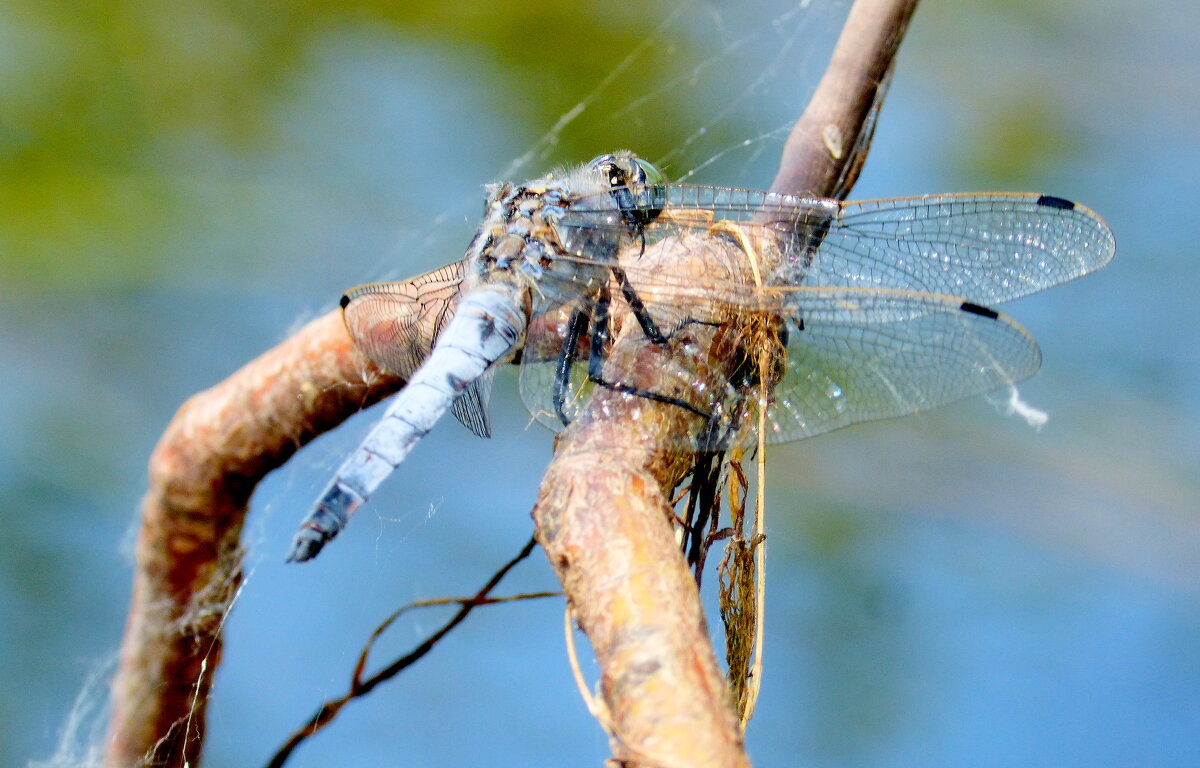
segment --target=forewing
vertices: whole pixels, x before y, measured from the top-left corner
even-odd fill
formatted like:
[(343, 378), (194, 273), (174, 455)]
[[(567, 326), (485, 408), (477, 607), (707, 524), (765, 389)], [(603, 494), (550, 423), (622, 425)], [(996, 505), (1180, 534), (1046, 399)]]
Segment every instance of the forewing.
[(822, 239), (816, 254), (801, 276), (802, 284), (897, 289), (961, 297), (976, 304), (991, 305), (1021, 297), (1074, 279), (1103, 267), (1111, 260), (1115, 249), (1114, 237), (1105, 222), (1089, 209), (1060, 198), (1028, 194), (973, 194), (929, 196), (845, 203)]
[[(1095, 271), (1110, 262), (1116, 245), (1107, 224), (1091, 210), (1070, 201), (1046, 195), (1014, 193), (954, 194), (848, 202), (777, 194), (733, 188), (675, 185), (665, 188), (664, 207), (644, 232), (646, 243), (679, 233), (709, 231), (714, 222), (737, 222), (750, 236), (774, 238), (784, 253), (764, 277), (769, 284), (883, 288), (961, 297), (976, 304), (991, 305), (1025, 296)], [(585, 199), (572, 206), (573, 226), (603, 228), (625, 226), (620, 217), (603, 208), (601, 199), (592, 205)]]

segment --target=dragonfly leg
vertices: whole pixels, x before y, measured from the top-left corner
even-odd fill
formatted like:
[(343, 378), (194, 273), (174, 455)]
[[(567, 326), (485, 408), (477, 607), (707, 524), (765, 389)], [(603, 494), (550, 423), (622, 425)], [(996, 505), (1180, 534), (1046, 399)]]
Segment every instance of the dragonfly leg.
[[(707, 419), (708, 414), (683, 400), (625, 384), (604, 379), (603, 370), (610, 334), (610, 297), (607, 290), (602, 290), (593, 305), (592, 324), (592, 332), (589, 349), (588, 376), (589, 381), (611, 390), (681, 407)], [(651, 327), (657, 332), (657, 328), (652, 323)], [(663, 341), (658, 343), (665, 343), (667, 338), (663, 337)]]
[(648, 390), (640, 389), (631, 385), (618, 382), (612, 382), (601, 379), (590, 379), (595, 383), (613, 391), (680, 407), (694, 414), (707, 419), (709, 414), (697, 408), (684, 400)]
[[(571, 370), (576, 360), (579, 341), (588, 328), (588, 318), (585, 311), (576, 308), (571, 315), (556, 366), (553, 397), (555, 411), (563, 425), (567, 425), (570, 421), (565, 411), (565, 404), (569, 391)], [(591, 365), (589, 360), (589, 371)]]
[[(698, 450), (693, 468), (686, 515), (687, 529), (685, 544), (687, 562), (691, 565), (697, 564), (704, 554), (703, 546), (707, 539), (707, 529), (710, 519), (715, 522), (719, 503), (720, 474), (725, 452), (719, 448), (724, 442), (720, 439), (721, 421), (714, 412), (698, 442)], [(697, 582), (701, 571), (697, 570)]]
[(611, 335), (611, 298), (607, 289), (602, 289), (592, 303), (589, 322), (588, 311), (576, 310), (569, 318), (556, 364), (553, 395), (554, 412), (565, 426), (571, 422), (571, 415), (567, 413), (567, 405), (571, 384), (570, 378), (571, 370), (578, 358), (580, 340), (590, 327), (587, 373), (587, 381), (610, 390), (683, 408), (708, 420), (709, 414), (684, 400), (643, 389), (628, 384), (606, 380), (603, 371)]
[(611, 330), (610, 307), (611, 298), (607, 289), (602, 289), (593, 307), (592, 324), (592, 333), (589, 349), (588, 376), (590, 381), (603, 384), (602, 372), (607, 353)]
[(621, 267), (613, 266), (611, 270), (613, 275), (621, 289), (622, 295), (646, 336), (652, 343), (663, 345), (668, 341), (668, 337), (660, 330), (646, 309), (644, 304), (631, 285), (625, 272)]

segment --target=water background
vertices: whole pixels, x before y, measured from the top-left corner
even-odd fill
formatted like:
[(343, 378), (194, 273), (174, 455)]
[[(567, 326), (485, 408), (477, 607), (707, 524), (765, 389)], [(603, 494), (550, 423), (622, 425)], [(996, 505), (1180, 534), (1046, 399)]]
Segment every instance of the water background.
[[(602, 4), (310, 2), (287, 10), (218, 0), (84, 4), (2, 0), (0, 10), (0, 491), (5, 535), (0, 557), (0, 764), (16, 766), (85, 749), (62, 731), (85, 681), (110, 671), (128, 606), (133, 528), (149, 453), (177, 406), (333, 306), (356, 283), (409, 276), (459, 257), (469, 239), (487, 181), (524, 177), (625, 146), (698, 183), (769, 186), (783, 137), (822, 72), (846, 6), (831, 2), (702, 3), (642, 11)], [(1021, 392), (1052, 419), (1039, 433), (978, 397), (931, 414), (861, 426), (771, 451), (766, 682), (747, 745), (756, 766), (1193, 766), (1200, 763), (1200, 359), (1195, 208), (1200, 199), (1200, 6), (1188, 1), (928, 2), (917, 11), (856, 197), (999, 189), (1044, 192), (1082, 201), (1107, 217), (1118, 239), (1118, 259), (1100, 275), (1004, 306), (1041, 341), (1046, 364)], [(511, 371), (498, 376), (491, 442), (444, 423), (315, 564), (283, 565), (292, 532), (315, 494), (374, 417), (368, 412), (305, 449), (258, 488), (246, 529), (247, 583), (226, 625), (226, 649), (209, 714), (206, 766), (259, 765), (325, 698), (342, 692), (363, 639), (391, 610), (411, 600), (471, 593), (523, 544), (551, 438), (522, 410)], [(300, 750), (289, 765), (597, 765), (609, 754), (606, 738), (578, 699), (564, 653), (560, 599), (481, 610), (412, 672), (348, 708), (335, 725)], [(396, 627), (378, 657), (405, 651), (443, 620), (431, 612)], [(555, 579), (538, 552), (502, 591), (553, 589)]]

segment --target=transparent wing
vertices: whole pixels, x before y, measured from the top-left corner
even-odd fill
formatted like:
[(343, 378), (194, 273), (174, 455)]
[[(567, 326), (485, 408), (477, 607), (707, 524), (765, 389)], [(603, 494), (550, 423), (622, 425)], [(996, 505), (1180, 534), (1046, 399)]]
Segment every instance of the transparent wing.
[[(671, 185), (653, 198), (662, 211), (630, 212), (616, 209), (609, 194), (573, 199), (555, 225), (570, 255), (549, 262), (537, 283), (538, 303), (523, 352), (522, 394), (536, 417), (557, 428), (572, 419), (595, 386), (641, 392), (642, 398), (675, 398), (689, 375), (685, 369), (667, 372), (673, 381), (656, 389), (638, 384), (645, 371), (622, 371), (609, 360), (608, 342), (595, 335), (602, 294), (610, 297), (612, 336), (636, 314), (613, 268), (619, 266), (648, 317), (675, 339), (693, 324), (721, 325), (736, 336), (745, 317), (757, 313), (776, 318), (787, 350), (782, 377), (771, 405), (770, 440), (793, 440), (856, 422), (913, 412), (1020, 380), (1038, 368), (1038, 347), (1014, 322), (982, 307), (1023, 296), (1092, 272), (1110, 261), (1115, 245), (1107, 224), (1087, 208), (1056, 197), (1025, 194), (940, 195), (849, 203), (728, 188)], [(416, 285), (388, 284), (352, 292), (346, 320), (361, 347), (376, 361), (404, 375), (429, 351), (413, 338), (414, 316), (442, 322), (434, 280)], [(690, 236), (738, 242), (739, 254), (754, 252), (757, 287), (728, 277), (746, 270), (681, 271), (662, 261), (644, 270), (639, 256), (655, 243), (687, 240)], [(748, 381), (738, 375), (715, 386), (696, 379), (701, 407), (732, 423), (740, 419)], [(457, 404), (459, 419), (470, 426), (481, 401), (464, 396)], [(752, 344), (742, 344), (739, 353), (753, 354)], [(461, 268), (444, 279), (461, 280)]]
[[(687, 231), (706, 231), (717, 221), (735, 221), (779, 240), (785, 256), (766, 279), (773, 284), (886, 288), (961, 297), (975, 303), (990, 305), (1024, 296), (1081, 276), (1103, 267), (1112, 258), (1116, 245), (1108, 225), (1090, 209), (1061, 198), (1037, 194), (1003, 193), (936, 195), (841, 203), (835, 200), (782, 195), (734, 188), (668, 185), (662, 212), (645, 230), (650, 240)], [(625, 226), (610, 208), (584, 199), (573, 204), (565, 221), (578, 228)]]
[[(464, 267), (463, 262), (456, 262), (406, 281), (366, 284), (350, 291), (342, 297), (343, 317), (348, 331), (358, 348), (375, 363), (398, 376), (408, 379), (428, 355), (436, 338), (453, 313), (458, 300)], [(471, 384), (450, 408), (454, 416), (474, 433), (483, 437), (491, 436), (487, 409), (489, 376)]]
[(975, 303), (990, 305), (1018, 298), (1068, 281), (1101, 268), (1111, 260), (1116, 246), (1107, 224), (1089, 209), (1059, 198), (1026, 194), (986, 194), (982, 195), (945, 195), (846, 203), (824, 237), (813, 263), (807, 266), (804, 282), (810, 285), (844, 285), (902, 289), (962, 297)]
[(966, 397), (990, 392), (1028, 378), (1041, 366), (1040, 350), (1032, 336), (1007, 316), (978, 305), (950, 297), (860, 288), (838, 289), (799, 289), (788, 301), (786, 361), (767, 414), (767, 438), (771, 443), (796, 440), (864, 421), (894, 417), (928, 410)]
[[(655, 371), (622, 369), (615, 357), (606, 361), (600, 383), (589, 376), (587, 365), (594, 339), (584, 339), (571, 365), (564, 366), (562, 339), (567, 338), (572, 316), (583, 304), (545, 312), (531, 329), (530, 347), (541, 353), (525, 357), (520, 388), (527, 405), (538, 419), (554, 430), (580, 415), (590, 395), (602, 386), (615, 396), (647, 403), (677, 398), (714, 419), (720, 445), (743, 439), (757, 422), (759, 371), (779, 379), (766, 405), (766, 438), (770, 443), (796, 440), (860, 422), (910, 414), (1013, 384), (1035, 373), (1041, 362), (1036, 341), (1009, 317), (960, 299), (912, 292), (839, 287), (791, 289), (775, 295), (781, 302), (763, 325), (754, 325), (745, 314), (723, 327), (719, 342), (725, 353), (714, 358), (710, 347), (691, 343), (688, 330), (707, 327), (708, 321), (686, 322), (674, 331), (670, 356), (660, 357)], [(696, 435), (679, 435), (675, 447), (696, 448)], [(774, 339), (763, 339), (761, 328), (770, 328)], [(627, 312), (621, 325), (631, 329)]]

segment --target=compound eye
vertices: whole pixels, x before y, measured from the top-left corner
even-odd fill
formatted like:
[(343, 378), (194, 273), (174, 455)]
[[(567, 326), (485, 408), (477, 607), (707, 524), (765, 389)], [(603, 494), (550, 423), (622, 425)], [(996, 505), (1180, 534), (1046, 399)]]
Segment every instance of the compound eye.
[(657, 186), (661, 186), (667, 184), (667, 179), (664, 173), (651, 163), (640, 158), (634, 158), (633, 163), (635, 167), (634, 175), (638, 184)]
[(630, 178), (630, 184), (644, 185), (647, 181), (647, 176), (645, 170), (640, 160), (634, 160), (631, 164), (630, 172), (627, 174)]
[(587, 163), (587, 167), (609, 174), (611, 177), (611, 172), (616, 163), (616, 159), (614, 155), (610, 153), (605, 153), (594, 158)]

